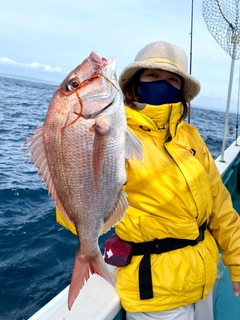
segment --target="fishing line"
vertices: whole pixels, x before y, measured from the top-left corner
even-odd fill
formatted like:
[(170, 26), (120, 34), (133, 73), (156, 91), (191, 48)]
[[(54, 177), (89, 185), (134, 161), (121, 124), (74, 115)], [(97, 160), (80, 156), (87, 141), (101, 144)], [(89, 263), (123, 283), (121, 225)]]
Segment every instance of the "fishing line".
[(62, 137), (63, 131), (65, 128), (70, 126), (76, 122), (82, 115), (83, 105), (82, 100), (79, 94), (80, 89), (88, 83), (88, 82), (100, 77), (102, 77), (105, 79), (113, 86), (119, 91), (119, 90), (115, 84), (112, 81), (102, 74), (98, 73), (93, 74), (93, 75), (82, 82), (76, 81), (77, 85), (78, 84), (76, 88), (72, 87), (72, 92), (68, 92), (66, 91), (61, 87), (59, 87), (56, 91), (60, 90), (63, 94), (69, 96), (73, 94), (74, 93), (76, 93), (76, 96), (79, 101), (80, 106), (80, 110), (79, 113), (76, 113), (77, 115), (76, 119), (75, 119), (70, 123), (62, 127), (60, 131)]

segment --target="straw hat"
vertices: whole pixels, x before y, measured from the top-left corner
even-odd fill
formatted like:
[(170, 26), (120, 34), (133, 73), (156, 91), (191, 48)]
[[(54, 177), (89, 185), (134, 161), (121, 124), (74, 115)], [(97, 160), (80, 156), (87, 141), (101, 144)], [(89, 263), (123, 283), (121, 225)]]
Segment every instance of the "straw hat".
[(187, 73), (187, 57), (185, 51), (179, 47), (170, 43), (162, 41), (157, 41), (159, 42), (154, 42), (147, 45), (138, 53), (133, 63), (130, 63), (123, 71), (120, 76), (119, 80), (119, 84), (124, 94), (125, 92), (125, 88), (129, 81), (132, 77), (138, 70), (147, 68), (160, 69), (175, 73), (183, 78), (183, 96), (187, 102), (191, 101), (195, 97), (197, 96), (200, 90), (200, 83), (193, 77)]

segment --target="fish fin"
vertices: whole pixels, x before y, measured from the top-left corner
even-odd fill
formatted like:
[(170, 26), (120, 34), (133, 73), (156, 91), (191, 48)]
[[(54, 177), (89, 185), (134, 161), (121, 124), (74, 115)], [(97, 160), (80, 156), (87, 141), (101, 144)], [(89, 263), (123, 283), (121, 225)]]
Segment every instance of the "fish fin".
[(123, 219), (125, 211), (128, 209), (128, 201), (127, 203), (126, 193), (122, 190), (121, 189), (120, 197), (116, 207), (111, 215), (106, 222), (105, 222), (100, 231), (100, 235), (101, 235), (107, 232), (121, 220)]
[(105, 153), (106, 149), (107, 142), (108, 136), (109, 128), (102, 126), (100, 122), (99, 122), (94, 126), (95, 128), (95, 135), (93, 147), (93, 168), (95, 185), (97, 190), (98, 190), (99, 173), (101, 168)]
[(45, 150), (44, 145), (43, 134), (44, 136), (44, 126), (41, 126), (36, 129), (34, 134), (23, 144), (23, 146), (29, 144), (27, 143), (31, 143), (27, 150), (24, 152), (23, 156), (30, 152), (32, 153), (28, 162), (34, 162), (33, 166), (37, 168), (38, 168), (38, 170), (37, 175), (41, 174), (42, 176), (42, 180), (44, 180), (49, 193), (50, 194), (52, 195), (52, 198), (61, 212), (62, 215), (68, 222), (73, 223), (68, 216), (59, 199), (56, 192), (52, 178), (50, 172), (48, 164)]
[(114, 281), (102, 257), (102, 256), (99, 252), (92, 257), (80, 254), (79, 251), (77, 251), (74, 264), (68, 295), (68, 308), (70, 311), (73, 304), (85, 283), (89, 279), (91, 274), (97, 274), (102, 277), (112, 285), (115, 287)]
[(135, 157), (137, 160), (142, 161), (143, 161), (143, 150), (142, 145), (138, 138), (129, 130), (127, 129), (126, 133), (126, 137), (125, 154), (125, 158), (128, 159), (132, 159)]
[(41, 126), (35, 130), (35, 134), (28, 139), (24, 144), (25, 145), (31, 142), (30, 146), (28, 148), (24, 153), (23, 155), (24, 157), (27, 153), (31, 152), (31, 155), (28, 161), (29, 162), (34, 162), (33, 166), (37, 168), (38, 168), (37, 176), (39, 174), (43, 175), (42, 176), (42, 180), (44, 180), (46, 184), (46, 185), (49, 189), (49, 193), (55, 193), (53, 192), (55, 191), (50, 189), (53, 188), (52, 180), (49, 169), (45, 150), (44, 145), (43, 134), (44, 136), (44, 128), (45, 127)]

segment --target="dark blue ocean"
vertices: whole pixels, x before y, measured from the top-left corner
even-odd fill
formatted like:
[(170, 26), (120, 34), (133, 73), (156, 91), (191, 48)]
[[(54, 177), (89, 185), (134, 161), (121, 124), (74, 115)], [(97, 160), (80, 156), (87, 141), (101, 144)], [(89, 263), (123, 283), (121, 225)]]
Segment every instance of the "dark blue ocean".
[[(54, 204), (40, 177), (36, 175), (36, 169), (27, 161), (28, 157), (22, 158), (23, 150), (19, 148), (32, 134), (34, 129), (43, 123), (51, 98), (56, 86), (48, 84), (0, 77), (0, 224), (0, 320), (19, 320), (27, 319), (69, 284), (77, 245), (77, 238), (69, 232), (56, 223)], [(225, 113), (197, 108), (192, 105), (191, 123), (198, 128), (215, 159), (221, 152), (221, 142), (223, 131)], [(236, 127), (236, 114), (230, 114), (229, 126)], [(227, 134), (227, 147), (234, 141), (235, 135)]]

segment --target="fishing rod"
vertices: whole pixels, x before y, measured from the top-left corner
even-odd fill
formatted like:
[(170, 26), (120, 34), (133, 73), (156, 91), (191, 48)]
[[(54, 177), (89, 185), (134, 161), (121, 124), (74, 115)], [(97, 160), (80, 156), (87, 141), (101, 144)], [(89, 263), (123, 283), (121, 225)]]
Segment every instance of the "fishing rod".
[(238, 125), (239, 109), (239, 103), (240, 87), (240, 66), (239, 68), (239, 76), (238, 91), (238, 97), (237, 112), (236, 127), (236, 140), (235, 145), (238, 146), (237, 140), (238, 138)]
[[(226, 109), (225, 118), (224, 132), (223, 137), (222, 144), (221, 157), (220, 161), (223, 162), (225, 162), (224, 157), (226, 141), (226, 138), (228, 126), (228, 122), (230, 105), (232, 88), (233, 77), (234, 71), (235, 60), (233, 57), (231, 60), (231, 64), (229, 80), (228, 92)], [(236, 49), (236, 43), (234, 43), (233, 50), (234, 53)]]
[[(189, 72), (191, 76), (192, 70), (192, 51), (193, 29), (193, 14), (194, 0), (192, 0), (191, 11), (191, 23), (190, 40), (190, 61)], [(190, 118), (191, 108), (191, 104), (189, 101), (189, 106), (188, 119), (188, 123), (190, 123)]]

